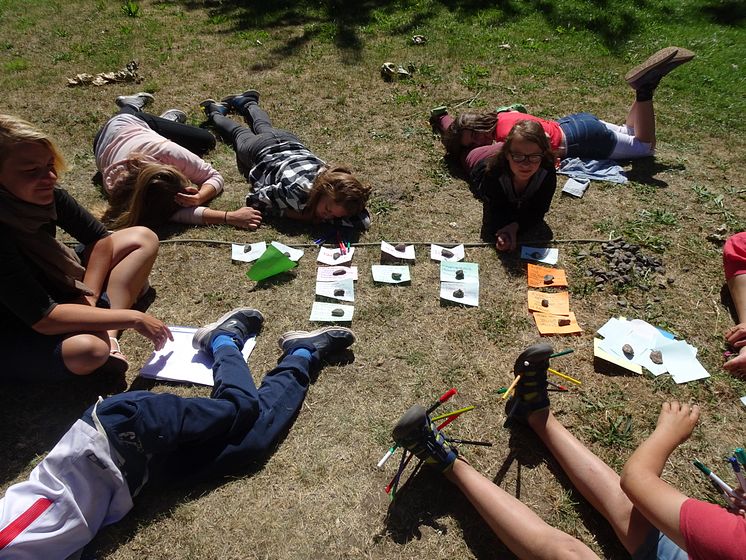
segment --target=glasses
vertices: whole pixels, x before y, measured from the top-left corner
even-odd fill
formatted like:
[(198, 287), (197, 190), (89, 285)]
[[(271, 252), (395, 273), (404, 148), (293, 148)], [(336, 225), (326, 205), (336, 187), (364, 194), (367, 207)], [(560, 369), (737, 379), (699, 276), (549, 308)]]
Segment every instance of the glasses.
[(510, 156), (513, 161), (519, 163), (526, 161), (533, 163), (537, 163), (541, 162), (543, 158), (543, 154), (528, 154), (510, 153)]

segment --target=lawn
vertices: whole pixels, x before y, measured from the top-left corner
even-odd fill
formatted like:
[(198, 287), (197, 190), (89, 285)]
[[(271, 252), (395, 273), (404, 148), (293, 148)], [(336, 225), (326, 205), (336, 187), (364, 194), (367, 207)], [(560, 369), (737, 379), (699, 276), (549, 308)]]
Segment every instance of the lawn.
[[(674, 454), (663, 476), (691, 496), (718, 502), (718, 497), (691, 463), (695, 456), (728, 478), (722, 458), (746, 441), (740, 429), (746, 384), (722, 372), (723, 332), (734, 321), (722, 301), (721, 245), (713, 236), (746, 230), (746, 186), (740, 172), (746, 162), (744, 5), (719, 0), (505, 0), (218, 1), (0, 0), (0, 110), (31, 120), (55, 138), (72, 167), (60, 183), (91, 209), (100, 210), (104, 200), (90, 180), (95, 170), (91, 144), (97, 129), (115, 112), (114, 97), (142, 90), (155, 94), (154, 113), (179, 106), (199, 125), (201, 100), (255, 88), (276, 125), (292, 130), (326, 161), (349, 164), (373, 189), (374, 223), (353, 258), (360, 271), (352, 327), (358, 335), (352, 364), (327, 366), (313, 386), (292, 430), (274, 453), (256, 471), (190, 488), (171, 483), (146, 489), (129, 516), (98, 534), (86, 554), (99, 559), (390, 558), (512, 558), (462, 496), (434, 472), (419, 472), (392, 504), (384, 491), (397, 462), (380, 471), (374, 466), (390, 444), (390, 428), (412, 403), (426, 404), (452, 386), (460, 390), (452, 406), (478, 406), (448, 429), (451, 436), (493, 442), (493, 448), (463, 447), (461, 451), (480, 472), (536, 510), (547, 522), (578, 537), (604, 558), (627, 558), (611, 530), (572, 487), (532, 432), (503, 430), (504, 410), (496, 391), (511, 382), (513, 361), (524, 347), (540, 339), (526, 306), (526, 268), (516, 255), (499, 256), (489, 247), (467, 247), (465, 260), (480, 263), (480, 307), (441, 306), (438, 296), (438, 266), (428, 259), (428, 243), (478, 243), (482, 207), (446, 160), (426, 121), (430, 107), (487, 109), (520, 101), (535, 115), (554, 118), (582, 110), (621, 123), (635, 95), (623, 81), (625, 72), (657, 49), (673, 44), (696, 51), (698, 57), (664, 79), (655, 96), (659, 140), (656, 158), (625, 165), (631, 180), (627, 185), (594, 182), (582, 200), (556, 195), (547, 221), (556, 239), (582, 335), (547, 339), (557, 348), (575, 351), (552, 362), (584, 383), (568, 394), (551, 393), (557, 418), (617, 471), (654, 425), (661, 402), (672, 398), (699, 403), (705, 412), (693, 437)], [(279, 241), (290, 244), (310, 244), (325, 228), (307, 230), (274, 222), (251, 234), (226, 227), (176, 228), (161, 233), (164, 241), (151, 280), (159, 295), (150, 312), (172, 325), (200, 326), (236, 306), (256, 306), (267, 321), (249, 363), (257, 380), (279, 357), (275, 341), (286, 330), (316, 328), (308, 321), (316, 276), (315, 251), (308, 247), (296, 271), (257, 285), (245, 277), (246, 266), (231, 263), (225, 242)], [(2, 387), (0, 483), (2, 489), (24, 478), (94, 398), (135, 387), (190, 396), (208, 396), (207, 388), (145, 383), (135, 375), (152, 350), (139, 334), (126, 332), (121, 344), (132, 365), (124, 380), (102, 377), (56, 386)], [(645, 319), (691, 342), (712, 378), (678, 386), (668, 377), (604, 375), (593, 371), (592, 338), (611, 316)], [(621, 286), (596, 286), (587, 269), (603, 267), (600, 241), (618, 237), (641, 246), (644, 253), (663, 260), (666, 278), (638, 278)], [(419, 243), (410, 286), (374, 285), (369, 268), (380, 261), (379, 241)], [(230, 148), (221, 144), (207, 157), (226, 178), (226, 192), (211, 205), (224, 211), (242, 204), (247, 188)], [(68, 77), (118, 70), (132, 59), (138, 61), (142, 83), (67, 88)], [(384, 82), (378, 70), (386, 61), (414, 69), (411, 79)], [(411, 42), (415, 33), (427, 38), (422, 46)]]

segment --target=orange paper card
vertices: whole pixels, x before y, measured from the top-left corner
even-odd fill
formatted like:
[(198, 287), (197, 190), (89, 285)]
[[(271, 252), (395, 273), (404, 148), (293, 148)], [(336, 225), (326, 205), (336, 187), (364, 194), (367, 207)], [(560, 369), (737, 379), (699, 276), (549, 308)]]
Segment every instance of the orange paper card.
[[(533, 314), (537, 327), (541, 335), (566, 334), (577, 334), (583, 332), (578, 324), (574, 313), (570, 312), (566, 317), (537, 312)], [(569, 325), (560, 325), (560, 322), (565, 322), (569, 321)]]
[(528, 282), (528, 287), (566, 287), (568, 286), (565, 270), (541, 266), (529, 263), (527, 268)]
[(545, 313), (556, 315), (567, 315), (570, 313), (569, 304), (569, 295), (566, 291), (554, 293), (541, 292), (532, 290), (528, 290), (528, 307), (530, 311)]

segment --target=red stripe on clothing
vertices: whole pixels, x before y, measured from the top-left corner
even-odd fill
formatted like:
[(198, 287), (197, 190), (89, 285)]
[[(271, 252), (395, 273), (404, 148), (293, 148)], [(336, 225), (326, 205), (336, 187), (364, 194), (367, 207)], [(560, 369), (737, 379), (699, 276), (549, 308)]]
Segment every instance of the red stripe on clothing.
[(0, 551), (8, 545), (34, 521), (44, 513), (51, 505), (52, 501), (46, 498), (40, 498), (29, 507), (29, 508), (6, 527), (0, 531)]

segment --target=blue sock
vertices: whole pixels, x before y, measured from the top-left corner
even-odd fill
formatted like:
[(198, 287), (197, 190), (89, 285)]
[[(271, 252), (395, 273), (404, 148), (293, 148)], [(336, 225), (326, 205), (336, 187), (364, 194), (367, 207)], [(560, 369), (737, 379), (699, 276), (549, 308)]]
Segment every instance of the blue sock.
[(290, 355), (293, 355), (303, 357), (311, 361), (312, 355), (311, 351), (306, 348), (301, 347), (295, 349), (290, 352)]
[(217, 349), (221, 347), (226, 346), (238, 347), (237, 343), (229, 336), (225, 334), (220, 334), (215, 336), (211, 342), (211, 349), (214, 354), (217, 350)]

